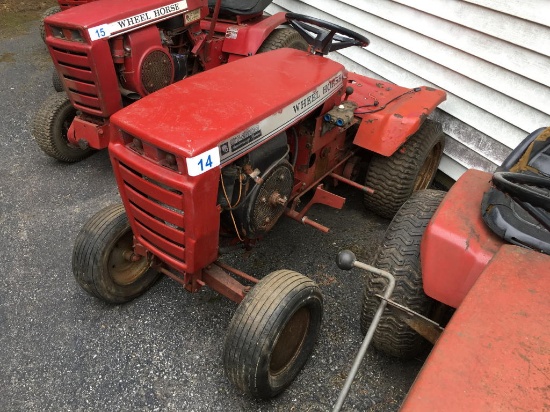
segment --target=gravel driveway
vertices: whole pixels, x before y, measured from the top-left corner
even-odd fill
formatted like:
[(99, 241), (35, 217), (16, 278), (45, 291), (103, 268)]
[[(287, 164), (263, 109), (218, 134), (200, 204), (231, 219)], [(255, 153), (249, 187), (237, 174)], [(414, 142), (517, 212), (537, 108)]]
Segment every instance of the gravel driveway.
[[(225, 378), (221, 358), (223, 337), (237, 305), (206, 288), (195, 294), (188, 293), (170, 279), (163, 279), (141, 298), (120, 306), (108, 305), (83, 293), (72, 277), (71, 260), (74, 239), (85, 221), (98, 210), (119, 200), (107, 153), (101, 152), (77, 164), (62, 164), (44, 155), (31, 138), (29, 126), (33, 113), (52, 90), (50, 57), (38, 36), (38, 22), (33, 22), (26, 35), (0, 40), (0, 232), (0, 411), (71, 411), (76, 410), (113, 411), (329, 411), (337, 397), (362, 338), (359, 328), (362, 275), (359, 271), (342, 272), (334, 264), (335, 253), (344, 248), (351, 248), (364, 260), (370, 259), (389, 221), (365, 213), (361, 203), (361, 194), (339, 186), (335, 192), (349, 198), (343, 210), (336, 211), (320, 205), (312, 208), (311, 217), (333, 229), (326, 235), (284, 217), (252, 252), (236, 250), (222, 259), (251, 274), (260, 277), (280, 268), (296, 270), (318, 281), (325, 298), (325, 314), (321, 334), (312, 357), (296, 380), (284, 393), (271, 401), (256, 401), (238, 392)], [(422, 363), (420, 359), (405, 363), (387, 358), (371, 349), (365, 359), (344, 408), (350, 411), (392, 411), (398, 408)]]

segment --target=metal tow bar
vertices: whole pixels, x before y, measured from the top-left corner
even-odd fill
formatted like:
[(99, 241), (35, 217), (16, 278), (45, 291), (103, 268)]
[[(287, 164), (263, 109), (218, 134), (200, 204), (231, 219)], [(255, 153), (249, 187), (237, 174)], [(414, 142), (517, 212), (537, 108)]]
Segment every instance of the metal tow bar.
[(382, 314), (395, 287), (395, 278), (388, 272), (384, 271), (363, 263), (356, 260), (354, 253), (348, 250), (344, 250), (339, 253), (337, 257), (337, 264), (340, 269), (345, 270), (350, 270), (354, 267), (360, 268), (388, 279), (388, 285), (384, 292), (383, 298), (374, 316), (371, 324), (362, 343), (358, 353), (351, 368), (350, 372), (337, 400), (336, 404), (334, 405), (333, 412), (340, 411), (359, 367), (365, 355), (369, 345), (373, 337), (375, 331), (380, 321)]

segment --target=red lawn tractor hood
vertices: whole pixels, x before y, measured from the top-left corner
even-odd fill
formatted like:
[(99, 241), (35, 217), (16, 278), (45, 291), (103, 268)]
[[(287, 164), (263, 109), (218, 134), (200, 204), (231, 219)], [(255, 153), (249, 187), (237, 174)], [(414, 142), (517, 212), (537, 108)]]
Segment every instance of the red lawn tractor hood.
[(115, 114), (111, 119), (113, 125), (134, 137), (140, 138), (155, 146), (185, 158), (189, 158), (219, 147), (222, 165), (242, 155), (258, 144), (268, 139), (306, 115), (340, 90), (345, 83), (346, 71), (342, 65), (326, 58), (291, 49), (280, 49), (233, 62), (199, 74), (174, 84), (146, 97)]
[[(52, 15), (44, 19), (47, 25), (73, 28), (82, 30), (84, 34), (88, 32), (92, 41), (111, 37), (139, 27), (146, 26), (164, 20), (173, 16), (193, 11), (201, 7), (206, 7), (206, 0), (139, 0), (135, 1), (121, 0), (109, 0), (107, 5), (103, 2), (93, 2)], [(186, 24), (199, 19), (201, 13), (194, 12), (185, 18)]]

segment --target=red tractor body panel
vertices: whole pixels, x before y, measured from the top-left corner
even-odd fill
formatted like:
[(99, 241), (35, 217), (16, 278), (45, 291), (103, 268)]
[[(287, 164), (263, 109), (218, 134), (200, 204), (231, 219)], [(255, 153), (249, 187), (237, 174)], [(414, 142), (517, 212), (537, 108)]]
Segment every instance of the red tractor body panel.
[[(189, 10), (200, 9), (203, 18), (208, 11), (205, 0), (189, 0), (185, 2), (169, 3), (165, 0), (142, 0), (134, 4), (129, 11), (128, 0), (113, 0), (107, 9), (99, 2), (94, 2), (53, 15), (45, 19), (46, 41), (56, 69), (63, 79), (71, 102), (76, 109), (94, 116), (106, 118), (123, 107), (117, 77), (113, 63), (112, 51), (108, 39), (126, 31), (148, 26), (171, 16), (183, 13), (182, 9), (156, 16), (158, 11), (175, 4), (185, 3)], [(161, 49), (159, 31), (149, 34), (157, 37), (151, 42), (147, 38), (147, 43), (153, 43), (156, 48)], [(130, 37), (140, 36), (135, 31)], [(97, 33), (104, 33), (102, 38), (97, 37)], [(147, 20), (143, 15), (152, 17)], [(140, 39), (135, 40), (139, 45)]]
[(122, 104), (116, 73), (112, 62), (111, 51), (107, 42), (99, 41), (91, 44), (59, 39), (47, 35), (46, 42), (50, 50), (50, 54), (58, 72), (64, 79), (68, 96), (76, 109), (95, 116), (106, 117), (122, 108)]
[[(214, 261), (217, 257), (220, 225), (219, 211), (217, 205), (218, 182), (221, 172), (216, 168), (204, 174), (193, 177), (178, 173), (159, 164), (155, 164), (126, 147), (125, 142), (115, 138), (109, 146), (109, 151), (120, 193), (135, 237), (140, 244), (176, 270), (183, 272), (195, 273)], [(155, 147), (146, 147), (145, 151), (150, 157), (159, 156)]]
[[(404, 88), (388, 82), (384, 82), (350, 72), (349, 81), (355, 92), (349, 98), (359, 104), (355, 115), (364, 118), (355, 137), (354, 144), (384, 156), (390, 156), (402, 145), (406, 142), (409, 137), (417, 131), (427, 116), (442, 102), (447, 98), (444, 91), (427, 87), (421, 87), (413, 89)], [(381, 110), (386, 106), (388, 110)]]
[[(275, 125), (277, 131), (285, 129), (308, 113), (308, 109), (315, 107), (335, 92), (334, 85), (342, 87), (346, 71), (342, 65), (326, 58), (291, 49), (281, 49), (264, 54), (256, 55), (251, 59), (241, 60), (194, 76), (165, 88), (130, 106), (112, 117), (112, 122), (134, 137), (147, 136), (147, 140), (157, 147), (185, 158), (190, 158), (216, 147), (228, 138), (240, 138), (240, 133), (259, 123), (262, 130), (262, 138)], [(246, 153), (246, 149), (231, 157), (231, 160)], [(170, 111), (165, 111), (167, 101), (171, 102)], [(333, 86), (323, 88), (324, 84), (332, 82)], [(285, 109), (293, 115), (287, 119)], [(222, 164), (228, 161), (222, 157)], [(320, 86), (322, 91), (316, 93)]]
[[(92, 41), (109, 38), (131, 30), (153, 24), (171, 17), (204, 7), (204, 17), (208, 12), (206, 0), (140, 0), (129, 2), (125, 0), (109, 0), (108, 6), (100, 2), (94, 1), (84, 4), (80, 7), (67, 9), (63, 12), (48, 16), (45, 20), (46, 25), (54, 26), (69, 27), (82, 30), (83, 36), (88, 40)], [(94, 38), (94, 29), (103, 26), (105, 34), (99, 33), (100, 38)]]
[[(108, 118), (123, 107), (123, 103), (119, 83), (119, 75), (126, 81), (121, 83), (124, 88), (133, 90), (140, 95), (149, 94), (141, 82), (144, 59), (156, 52), (170, 60), (169, 53), (162, 44), (160, 34), (153, 24), (184, 13), (183, 24), (198, 24), (200, 18), (204, 18), (208, 12), (206, 0), (189, 0), (177, 2), (162, 0), (142, 0), (130, 3), (126, 0), (114, 0), (109, 2), (109, 7), (97, 2), (91, 3), (50, 16), (45, 19), (46, 43), (57, 71), (63, 80), (67, 94), (75, 108), (88, 116), (77, 116), (71, 125), (67, 135), (68, 141), (75, 145), (83, 142), (96, 149), (106, 148), (109, 140), (108, 125)], [(124, 62), (123, 72), (117, 73), (113, 60), (117, 58)], [(127, 32), (125, 45), (119, 36), (119, 44), (114, 45), (110, 39)], [(173, 79), (173, 74), (165, 76), (165, 84), (169, 84)], [(125, 56), (124, 47), (131, 51), (130, 56)]]
[[(483, 271), (457, 310), (430, 354), (402, 406), (402, 412), (446, 410), (444, 411), (542, 411), (548, 408), (548, 389), (550, 370), (550, 256), (513, 245), (503, 245)], [(449, 261), (459, 263), (450, 256)], [(475, 213), (480, 214), (476, 206)]]
[(480, 208), (483, 193), (489, 189), (492, 174), (472, 169), (466, 172), (452, 187), (429, 223), (422, 239), (421, 250), (421, 259), (424, 291), (429, 296), (454, 308), (459, 306), (489, 262), (498, 251), (504, 242), (489, 229), (482, 220)]
[[(109, 149), (120, 192), (137, 241), (162, 260), (179, 271), (193, 273), (201, 270), (217, 258), (220, 221), (217, 197), (221, 165), (231, 162), (264, 143), (321, 106), (323, 101), (341, 98), (345, 74), (343, 66), (326, 58), (291, 49), (281, 49), (268, 53), (258, 55), (204, 72), (156, 92), (115, 114), (112, 118), (113, 135)], [(167, 100), (171, 102), (169, 111), (165, 110)], [(136, 139), (144, 142), (136, 147)], [(168, 158), (176, 161), (168, 165)]]

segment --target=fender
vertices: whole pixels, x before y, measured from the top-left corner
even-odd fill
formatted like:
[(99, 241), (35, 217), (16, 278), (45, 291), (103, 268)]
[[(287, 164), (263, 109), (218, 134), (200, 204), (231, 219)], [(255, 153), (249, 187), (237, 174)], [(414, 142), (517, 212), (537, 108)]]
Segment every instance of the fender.
[(388, 82), (383, 82), (350, 73), (349, 83), (353, 86), (354, 92), (349, 99), (358, 102), (358, 108), (354, 113), (362, 120), (354, 140), (354, 144), (384, 156), (390, 156), (400, 148), (420, 127), (428, 115), (442, 102), (447, 98), (444, 91), (428, 87), (422, 87), (411, 89), (400, 87)]
[(459, 306), (490, 261), (505, 242), (492, 232), (484, 223), (481, 216), (480, 209), (483, 193), (489, 189), (491, 184), (491, 173), (470, 169), (462, 175), (450, 190), (435, 213), (427, 227), (422, 239), (420, 256), (424, 293), (434, 299), (455, 308)]
[(244, 56), (254, 55), (268, 36), (279, 26), (286, 22), (285, 13), (281, 12), (268, 17), (264, 17), (261, 22), (250, 26), (242, 25), (232, 25), (227, 27), (224, 41), (222, 51), (226, 53)]

